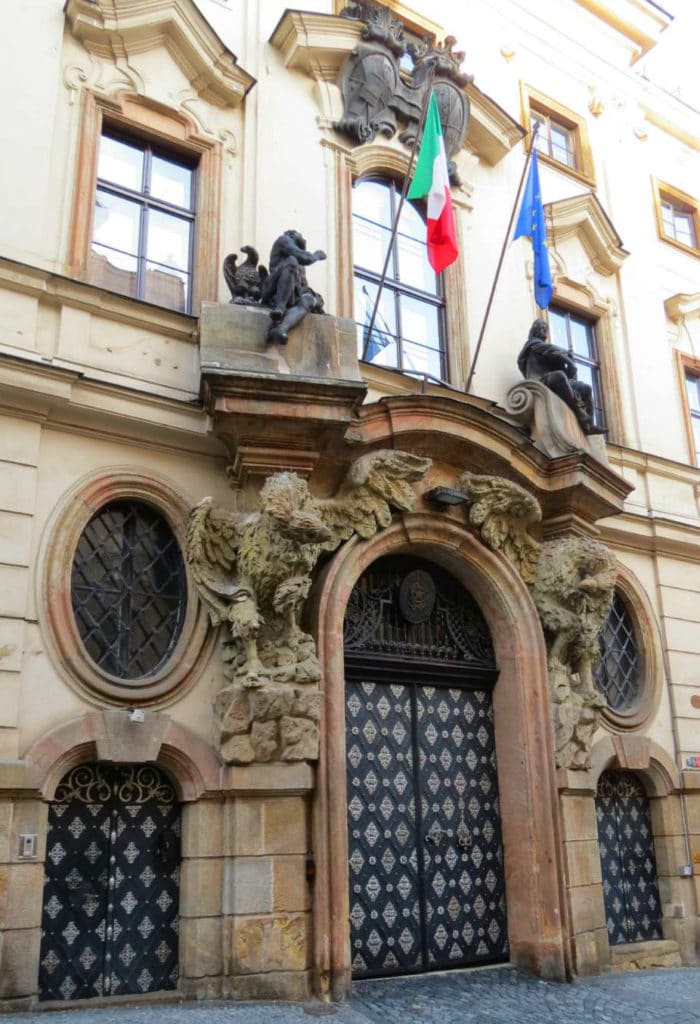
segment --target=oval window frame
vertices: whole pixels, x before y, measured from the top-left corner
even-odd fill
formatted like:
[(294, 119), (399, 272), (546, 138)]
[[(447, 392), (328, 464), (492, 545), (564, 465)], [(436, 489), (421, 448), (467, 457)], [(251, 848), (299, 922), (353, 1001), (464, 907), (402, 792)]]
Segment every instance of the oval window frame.
[(636, 642), (639, 661), (639, 686), (637, 698), (630, 708), (623, 710), (615, 710), (607, 702), (601, 710), (603, 723), (613, 732), (625, 732), (642, 729), (657, 711), (664, 680), (663, 656), (656, 617), (647, 596), (636, 577), (629, 569), (618, 562), (615, 589), (623, 604), (631, 622)]
[[(60, 504), (46, 533), (46, 541), (41, 560), (41, 570), (37, 575), (37, 604), (40, 626), (57, 667), (66, 681), (94, 703), (121, 706), (125, 704), (165, 706), (182, 696), (196, 681), (214, 646), (216, 632), (208, 630), (208, 617), (191, 579), (186, 559), (186, 526), (190, 504), (165, 481), (126, 469), (115, 469), (80, 482)], [(124, 681), (100, 669), (88, 653), (80, 636), (72, 605), (71, 581), (73, 562), (79, 538), (95, 514), (114, 501), (141, 502), (155, 509), (171, 529), (180, 548), (185, 568), (187, 606), (179, 637), (167, 660), (154, 675)]]

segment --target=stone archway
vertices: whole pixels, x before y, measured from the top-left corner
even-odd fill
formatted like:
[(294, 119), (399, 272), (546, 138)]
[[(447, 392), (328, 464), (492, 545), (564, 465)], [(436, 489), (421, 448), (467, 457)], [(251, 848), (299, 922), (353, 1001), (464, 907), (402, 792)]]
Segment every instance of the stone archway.
[(383, 555), (409, 552), (442, 566), (464, 585), (478, 603), (492, 634), (500, 675), (493, 694), (509, 918), (509, 937), (512, 961), (544, 977), (562, 979), (567, 975), (562, 916), (562, 871), (557, 823), (553, 810), (557, 805), (545, 646), (537, 614), (523, 580), (505, 559), (491, 553), (454, 520), (423, 513), (408, 514), (370, 542), (350, 541), (330, 562), (316, 588), (314, 610), (325, 689), (325, 720), (315, 802), (314, 842), (319, 878), (315, 902), (315, 963), (318, 987), (340, 998), (350, 987), (346, 816), (343, 618), (351, 591), (366, 567)]

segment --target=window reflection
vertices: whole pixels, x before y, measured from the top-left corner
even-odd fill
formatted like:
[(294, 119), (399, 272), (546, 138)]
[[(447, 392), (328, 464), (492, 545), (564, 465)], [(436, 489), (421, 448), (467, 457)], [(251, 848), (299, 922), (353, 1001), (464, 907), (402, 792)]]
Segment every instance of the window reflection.
[[(446, 379), (444, 334), (444, 303), (441, 278), (435, 274), (427, 260), (425, 223), (418, 209), (409, 203), (404, 204), (396, 237), (391, 243), (391, 228), (398, 209), (400, 196), (392, 182), (364, 181), (356, 184), (353, 190), (353, 235), (355, 318), (357, 326), (359, 357), (368, 362), (438, 379)], [(391, 245), (385, 281), (371, 333), (369, 328), (383, 266)]]

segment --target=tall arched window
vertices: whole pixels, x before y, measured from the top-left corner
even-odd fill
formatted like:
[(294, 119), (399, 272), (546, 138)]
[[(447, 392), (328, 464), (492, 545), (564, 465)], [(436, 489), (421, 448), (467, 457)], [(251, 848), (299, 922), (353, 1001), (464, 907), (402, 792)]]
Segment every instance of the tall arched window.
[(354, 308), (358, 332), (358, 355), (369, 362), (413, 374), (441, 379), (447, 379), (447, 367), (444, 319), (445, 305), (441, 275), (436, 275), (427, 260), (425, 223), (417, 208), (407, 201), (404, 205), (397, 234), (393, 243), (385, 282), (371, 335), (368, 330), (400, 196), (393, 182), (366, 180), (355, 183), (353, 194)]

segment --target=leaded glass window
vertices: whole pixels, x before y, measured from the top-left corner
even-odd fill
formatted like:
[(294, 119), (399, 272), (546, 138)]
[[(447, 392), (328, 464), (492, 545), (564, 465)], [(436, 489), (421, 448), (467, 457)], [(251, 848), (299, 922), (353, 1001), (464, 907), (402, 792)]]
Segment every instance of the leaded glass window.
[(620, 595), (615, 593), (612, 606), (598, 636), (600, 659), (594, 670), (594, 680), (598, 689), (605, 698), (610, 708), (615, 711), (626, 711), (632, 708), (639, 696), (641, 675), (639, 653), (631, 618)]
[(134, 501), (116, 501), (105, 506), (92, 517), (79, 539), (73, 562), (71, 584), (72, 605), (79, 633), (88, 655), (103, 672), (123, 680), (136, 680), (153, 676), (164, 664), (176, 645), (183, 625), (186, 603), (186, 581), (184, 563), (177, 540), (163, 516), (150, 505)]

